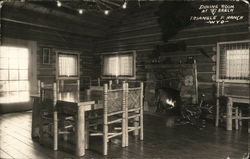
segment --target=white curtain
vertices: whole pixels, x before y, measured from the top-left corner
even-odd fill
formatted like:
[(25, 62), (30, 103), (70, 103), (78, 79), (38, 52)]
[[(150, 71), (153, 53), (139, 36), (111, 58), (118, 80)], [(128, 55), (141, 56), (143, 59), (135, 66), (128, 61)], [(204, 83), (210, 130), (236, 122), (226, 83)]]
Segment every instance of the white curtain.
[(108, 55), (109, 56), (104, 56), (103, 69), (103, 75), (110, 76), (133, 76), (133, 56), (131, 55), (116, 55), (112, 56)]
[(226, 51), (227, 61), (227, 69), (226, 76), (230, 78), (237, 78), (235, 79), (247, 78), (249, 75), (249, 50), (247, 49), (238, 49), (236, 50), (228, 50)]
[(59, 55), (59, 76), (77, 76), (77, 55), (60, 54)]

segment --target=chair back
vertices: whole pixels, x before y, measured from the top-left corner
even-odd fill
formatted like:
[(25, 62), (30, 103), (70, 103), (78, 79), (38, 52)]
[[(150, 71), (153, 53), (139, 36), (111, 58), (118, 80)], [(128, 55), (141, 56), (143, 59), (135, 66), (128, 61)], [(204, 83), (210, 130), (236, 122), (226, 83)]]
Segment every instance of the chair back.
[(57, 84), (58, 92), (79, 92), (80, 90), (80, 80), (76, 79), (77, 80), (57, 80)]
[(106, 110), (107, 114), (114, 114), (125, 111), (125, 82), (123, 85), (123, 88), (119, 89), (108, 89), (108, 85), (106, 84), (104, 84), (103, 95), (104, 101), (103, 99), (104, 113)]
[(45, 107), (52, 110), (55, 107), (57, 99), (57, 87), (56, 83), (50, 84), (46, 84), (42, 82), (41, 81), (40, 88), (40, 101), (43, 108), (45, 108)]
[(129, 88), (128, 83), (126, 83), (126, 85), (127, 103), (128, 110), (141, 108), (142, 110), (143, 108), (143, 83), (141, 82), (139, 87)]

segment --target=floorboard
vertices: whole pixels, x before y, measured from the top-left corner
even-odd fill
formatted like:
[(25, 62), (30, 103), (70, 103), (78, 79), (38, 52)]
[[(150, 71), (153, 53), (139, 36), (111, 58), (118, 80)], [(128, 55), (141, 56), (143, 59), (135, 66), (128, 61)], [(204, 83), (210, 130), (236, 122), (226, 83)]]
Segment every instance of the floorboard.
[[(180, 159), (184, 158), (187, 159), (219, 159), (228, 157), (233, 158), (242, 158), (243, 154), (248, 152), (249, 142), (249, 137), (245, 126), (238, 131), (227, 131), (223, 128), (216, 128), (211, 124), (207, 124), (207, 127), (201, 130), (191, 125), (180, 125), (169, 128), (165, 126), (167, 118), (163, 116), (157, 116), (146, 114), (144, 118), (144, 125), (145, 127), (144, 132), (145, 136), (144, 141), (140, 141), (138, 138), (131, 135), (129, 137), (129, 146), (125, 148), (121, 148), (121, 140), (118, 138), (113, 140), (109, 143), (108, 156), (104, 157), (101, 153), (102, 147), (102, 138), (90, 138), (90, 149), (86, 151), (86, 155), (80, 159), (87, 159), (91, 158), (95, 159), (102, 158), (120, 158), (125, 159), (142, 158), (173, 159), (171, 158)], [(66, 143), (64, 143), (59, 147), (59, 151), (52, 151), (52, 145), (48, 146), (41, 145), (35, 140), (31, 140), (31, 112), (23, 112), (21, 113), (17, 113), (5, 114), (0, 116), (0, 158), (16, 158), (49, 159), (77, 158), (74, 155), (74, 145)]]

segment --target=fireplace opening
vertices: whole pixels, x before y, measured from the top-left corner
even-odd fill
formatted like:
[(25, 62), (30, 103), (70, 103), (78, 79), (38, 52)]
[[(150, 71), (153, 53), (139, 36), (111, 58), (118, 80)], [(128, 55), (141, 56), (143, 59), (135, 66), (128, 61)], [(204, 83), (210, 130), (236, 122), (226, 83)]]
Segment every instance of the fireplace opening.
[(181, 115), (181, 104), (180, 91), (177, 90), (172, 88), (166, 88), (162, 87), (164, 88), (157, 88), (155, 91), (156, 107), (156, 112), (161, 113), (165, 113), (169, 116), (177, 116)]

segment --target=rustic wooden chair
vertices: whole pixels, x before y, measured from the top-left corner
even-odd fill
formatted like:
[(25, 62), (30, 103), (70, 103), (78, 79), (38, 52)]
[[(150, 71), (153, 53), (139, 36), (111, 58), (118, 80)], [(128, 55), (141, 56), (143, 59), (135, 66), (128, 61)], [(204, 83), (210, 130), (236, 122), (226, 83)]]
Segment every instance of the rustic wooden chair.
[(126, 85), (125, 92), (126, 90), (126, 121), (127, 125), (126, 130), (126, 146), (128, 146), (128, 140), (129, 132), (134, 132), (134, 135), (138, 135), (140, 129), (140, 140), (143, 140), (144, 137), (143, 132), (143, 83), (141, 82), (139, 87), (129, 88), (128, 83), (124, 84)]
[[(241, 127), (242, 125), (242, 120), (249, 119), (250, 119), (250, 117), (244, 117), (242, 116), (242, 112), (238, 105), (237, 104), (231, 105), (229, 105), (233, 103), (231, 99), (235, 97), (233, 95), (229, 95), (225, 90), (225, 85), (224, 81), (220, 82), (217, 82), (217, 99), (216, 106), (217, 104), (216, 111), (216, 125), (218, 128), (221, 119), (226, 119), (231, 122), (227, 122), (227, 129), (231, 129), (229, 128), (232, 127), (232, 120), (236, 121), (235, 122), (235, 129), (238, 130), (240, 125)], [(224, 109), (224, 113), (220, 111)], [(221, 101), (225, 100), (224, 101), (224, 102)], [(226, 114), (225, 112), (226, 110)]]
[[(39, 140), (41, 144), (42, 143), (44, 142), (44, 135), (47, 134), (54, 137), (54, 150), (57, 150), (57, 112), (55, 111), (55, 107), (57, 99), (57, 90), (56, 83), (50, 84), (45, 84), (42, 82), (41, 81), (40, 88), (40, 113), (39, 118), (40, 116), (39, 131), (40, 136)], [(47, 127), (47, 129), (44, 128)], [(52, 129), (53, 127), (53, 131)]]
[[(73, 133), (75, 126), (75, 124), (74, 113), (65, 111), (63, 109), (59, 109), (56, 107), (56, 103), (59, 98), (60, 93), (64, 91), (71, 92), (78, 92), (80, 87), (79, 86), (79, 80), (77, 80), (76, 83), (73, 88), (67, 89), (62, 88), (66, 85), (60, 85), (60, 82), (55, 83), (51, 84), (45, 84), (41, 81), (40, 88), (40, 98), (41, 102), (40, 103), (41, 107), (40, 116), (40, 124), (39, 128), (40, 136), (40, 143), (43, 143), (45, 133), (46, 134), (50, 135), (48, 136), (53, 136), (54, 140), (53, 141), (53, 146), (54, 150), (58, 150), (58, 135), (64, 135), (63, 139), (67, 141), (67, 135)], [(47, 126), (47, 130), (43, 128)]]
[[(66, 141), (68, 140), (68, 136), (75, 133), (76, 125), (75, 120), (76, 122), (76, 112), (72, 111), (73, 109), (70, 108), (69, 109), (67, 105), (66, 107), (57, 107), (58, 117), (58, 135), (62, 135), (63, 136), (63, 140)], [(80, 84), (80, 80), (76, 79), (77, 80), (57, 80), (57, 89), (58, 97), (60, 100), (60, 95), (64, 93), (66, 93), (72, 95), (74, 99), (78, 97), (79, 99)]]
[(118, 136), (122, 136), (122, 147), (125, 147), (125, 131), (126, 133), (125, 126), (125, 97), (125, 84), (124, 84), (122, 89), (114, 89), (112, 90), (108, 89), (108, 85), (104, 83), (103, 94), (103, 121), (102, 125), (101, 130), (91, 129), (89, 130), (90, 136), (103, 136), (103, 155), (107, 155), (108, 151), (108, 143), (110, 139)]

